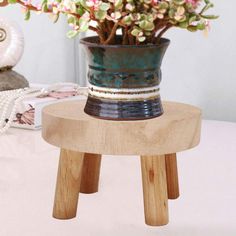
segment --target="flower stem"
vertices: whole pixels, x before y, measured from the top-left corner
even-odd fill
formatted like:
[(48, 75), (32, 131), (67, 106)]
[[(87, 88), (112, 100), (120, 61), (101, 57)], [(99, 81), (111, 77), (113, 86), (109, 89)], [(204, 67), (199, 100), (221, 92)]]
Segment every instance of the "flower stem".
[(106, 41), (103, 43), (106, 45), (110, 43), (114, 38), (116, 34), (116, 31), (118, 27), (119, 23), (117, 21), (114, 25), (110, 34)]
[(0, 3), (0, 7), (4, 7), (4, 6), (8, 5), (8, 1), (6, 0), (4, 0), (4, 1)]
[(159, 33), (156, 38), (156, 43), (159, 43), (161, 38), (167, 30), (171, 28), (172, 26), (173, 25), (169, 24), (167, 26), (162, 29)]

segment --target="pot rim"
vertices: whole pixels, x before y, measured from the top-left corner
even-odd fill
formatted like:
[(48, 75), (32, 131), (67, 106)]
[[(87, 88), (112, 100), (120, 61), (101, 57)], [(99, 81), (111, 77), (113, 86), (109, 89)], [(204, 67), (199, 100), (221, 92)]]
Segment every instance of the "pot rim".
[[(106, 45), (98, 43), (97, 42), (99, 38), (98, 36), (88, 36), (90, 37), (85, 37), (81, 39), (80, 40), (80, 44), (83, 44), (89, 46), (103, 48), (157, 48), (162, 47), (166, 45), (167, 46), (169, 45), (171, 41), (169, 39), (165, 38), (161, 38), (161, 43), (159, 44), (150, 44), (132, 45), (124, 45), (120, 44)], [(94, 41), (96, 42), (91, 42)]]

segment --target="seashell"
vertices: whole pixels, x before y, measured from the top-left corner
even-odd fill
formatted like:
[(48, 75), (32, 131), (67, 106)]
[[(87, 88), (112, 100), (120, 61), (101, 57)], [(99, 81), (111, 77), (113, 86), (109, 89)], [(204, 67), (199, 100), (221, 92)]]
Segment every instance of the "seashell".
[(18, 63), (23, 53), (24, 49), (24, 37), (22, 32), (18, 25), (14, 22), (7, 20), (3, 18), (0, 18), (0, 69), (2, 68), (13, 67)]

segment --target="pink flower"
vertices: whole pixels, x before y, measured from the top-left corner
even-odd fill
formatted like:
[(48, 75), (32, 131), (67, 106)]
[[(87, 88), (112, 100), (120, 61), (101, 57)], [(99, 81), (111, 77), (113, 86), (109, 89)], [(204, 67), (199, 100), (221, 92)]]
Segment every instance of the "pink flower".
[(87, 0), (86, 3), (86, 4), (88, 7), (92, 7), (94, 10), (98, 10), (99, 8), (100, 3), (101, 5), (101, 1), (99, 0)]
[(197, 8), (199, 5), (201, 0), (185, 0), (187, 4), (188, 3), (190, 4), (194, 7), (192, 8)]
[(42, 7), (40, 3), (36, 4), (36, 7), (38, 11), (41, 11), (42, 9)]

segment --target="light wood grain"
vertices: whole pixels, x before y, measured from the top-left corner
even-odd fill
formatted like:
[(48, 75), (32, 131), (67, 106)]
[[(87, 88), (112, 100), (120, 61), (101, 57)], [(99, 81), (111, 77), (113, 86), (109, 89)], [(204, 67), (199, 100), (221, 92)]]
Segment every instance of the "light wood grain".
[(61, 151), (58, 172), (56, 190), (54, 203), (53, 216), (58, 219), (68, 219), (76, 217), (77, 208), (79, 193), (81, 178), (84, 155), (85, 154), (67, 150), (63, 149)]
[(164, 114), (157, 118), (147, 120), (135, 121), (111, 121), (94, 118), (84, 113), (83, 109), (85, 104), (85, 101), (70, 101), (56, 104), (50, 105), (43, 109), (42, 122), (42, 134), (44, 139), (53, 145), (67, 149), (87, 153), (107, 154), (116, 155), (160, 155), (168, 153), (174, 153), (192, 148), (198, 144), (200, 139), (201, 117), (201, 112), (198, 108), (185, 104), (169, 102), (164, 102)]
[(167, 186), (166, 177), (165, 160), (165, 156), (163, 155), (161, 156), (141, 156), (142, 179), (143, 185), (144, 208), (145, 212), (145, 220), (146, 224), (153, 226), (159, 226), (164, 225), (168, 223), (168, 209)]
[[(174, 154), (165, 156), (166, 153), (175, 153), (195, 147), (200, 142), (201, 120), (201, 110), (196, 107), (180, 103), (164, 102), (164, 115), (154, 119), (135, 121), (111, 121), (94, 118), (84, 113), (85, 101), (70, 101), (50, 105), (43, 109), (42, 120), (42, 136), (49, 143), (55, 146), (62, 148), (61, 158), (59, 168), (54, 209), (54, 217), (64, 219), (75, 217), (79, 191), (86, 193), (92, 193), (98, 191), (99, 175), (101, 159), (100, 154), (123, 155), (137, 155), (141, 156), (142, 175), (143, 185), (145, 216), (146, 224), (155, 226), (168, 224), (168, 198), (177, 198), (179, 194), (178, 183), (177, 163)], [(97, 153), (95, 154), (86, 154), (84, 164), (84, 170), (82, 167), (84, 155), (81, 153)], [(82, 185), (80, 187), (81, 175), (83, 175)]]
[(101, 155), (97, 154), (92, 154), (86, 153), (84, 157), (83, 167), (81, 184), (80, 187), (80, 192), (83, 193), (88, 193), (86, 194), (98, 192), (99, 180), (100, 171), (101, 161)]
[(178, 177), (177, 160), (176, 155), (174, 152), (173, 154), (169, 154), (165, 155), (166, 173), (167, 177), (167, 181), (168, 197), (170, 199), (177, 199), (179, 196), (179, 186)]

